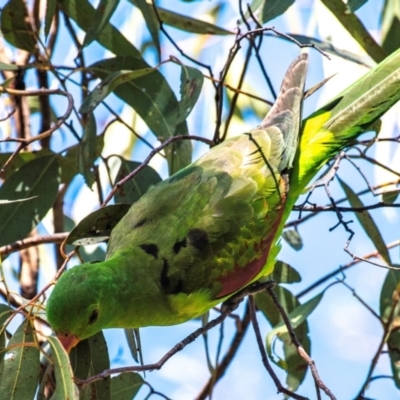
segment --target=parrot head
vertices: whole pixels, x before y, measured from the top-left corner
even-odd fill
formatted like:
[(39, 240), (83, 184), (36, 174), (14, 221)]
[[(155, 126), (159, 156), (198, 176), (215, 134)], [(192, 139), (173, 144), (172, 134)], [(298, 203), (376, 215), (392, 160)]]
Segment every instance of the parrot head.
[(105, 327), (105, 314), (107, 309), (104, 305), (103, 287), (102, 282), (104, 284), (100, 271), (96, 274), (92, 274), (93, 264), (84, 264), (80, 266), (67, 271), (61, 276), (53, 290), (46, 307), (48, 320), (67, 352), (68, 352), (82, 340), (94, 335)]

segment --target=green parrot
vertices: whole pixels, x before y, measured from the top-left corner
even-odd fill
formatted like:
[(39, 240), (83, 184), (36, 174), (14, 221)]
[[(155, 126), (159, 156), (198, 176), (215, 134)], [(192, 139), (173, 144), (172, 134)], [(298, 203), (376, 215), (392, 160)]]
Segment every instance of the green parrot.
[(397, 101), (400, 97), (400, 50), (384, 61), (326, 106), (305, 120), (298, 146), (303, 95), (308, 59), (306, 54), (302, 54), (290, 65), (284, 78), (278, 98), (263, 121), (257, 128), (219, 144), (198, 160), (152, 188), (133, 205), (125, 216), (112, 231), (105, 262), (82, 264), (65, 272), (57, 282), (47, 302), (47, 318), (67, 351), (80, 341), (106, 328), (134, 328), (148, 326), (178, 324), (201, 315), (251, 283), (271, 273), (279, 250), (279, 238), (293, 205), (306, 186), (321, 167)]
[(154, 325), (174, 325), (197, 317), (269, 271), (264, 269), (268, 252), (280, 222), (286, 199), (290, 174), (298, 141), (302, 103), (308, 60), (307, 54), (301, 54), (290, 66), (284, 78), (279, 96), (260, 126), (246, 133), (219, 144), (198, 160), (152, 188), (134, 204), (112, 231), (105, 261), (80, 265), (65, 272), (55, 285), (47, 304), (48, 320), (66, 349), (105, 328), (135, 328)]

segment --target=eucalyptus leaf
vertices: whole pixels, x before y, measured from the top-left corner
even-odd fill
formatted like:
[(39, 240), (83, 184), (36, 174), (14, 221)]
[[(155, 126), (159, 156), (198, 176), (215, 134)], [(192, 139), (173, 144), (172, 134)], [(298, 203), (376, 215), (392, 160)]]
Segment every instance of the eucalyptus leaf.
[(4, 6), (1, 11), (1, 32), (7, 42), (16, 47), (31, 53), (35, 53), (35, 45), (34, 34), (31, 27), (27, 22), (28, 18), (28, 14), (24, 0), (9, 0)]
[(111, 73), (95, 87), (95, 89), (88, 94), (80, 108), (79, 112), (83, 114), (90, 113), (112, 92), (120, 85), (148, 74), (155, 71), (152, 67), (133, 71), (117, 71)]
[(8, 343), (6, 351), (0, 356), (4, 357), (3, 366), (2, 377), (0, 385), (0, 392), (3, 399), (20, 400), (33, 399), (36, 391), (40, 372), (40, 361), (39, 356), (40, 354), (34, 339), (34, 330), (29, 319), (25, 319), (15, 332)]
[[(307, 370), (307, 364), (304, 359), (300, 356), (288, 333), (283, 332), (278, 336), (279, 340), (283, 342), (283, 352), (284, 358), (273, 359), (273, 361), (287, 372), (286, 381), (288, 386), (291, 390), (295, 391), (304, 380)], [(276, 326), (282, 321), (282, 317), (270, 296), (266, 292), (255, 295), (257, 307), (265, 316), (272, 326)], [(296, 309), (301, 305), (293, 294), (285, 288), (277, 285), (274, 290), (279, 302), (288, 313)], [(297, 337), (308, 354), (311, 352), (311, 342), (309, 338), (309, 330), (307, 321), (303, 321), (294, 329)]]
[[(188, 135), (187, 125), (185, 121), (179, 123), (178, 116), (179, 104), (174, 93), (165, 79), (159, 71), (155, 70), (152, 74), (148, 74), (119, 86), (113, 92), (129, 105), (137, 112), (160, 141), (164, 141), (171, 137), (178, 135)], [(101, 61), (92, 65), (91, 68), (96, 75), (102, 79), (111, 72), (123, 70), (139, 70), (149, 67), (140, 59), (128, 56), (126, 57), (117, 57)], [(168, 146), (165, 151), (168, 162), (170, 174), (178, 171), (188, 165), (191, 161), (191, 143), (186, 140)]]
[(35, 159), (25, 164), (8, 178), (0, 188), (0, 200), (20, 200), (32, 198), (28, 201), (0, 204), (0, 229), (3, 233), (0, 237), (0, 246), (22, 239), (37, 225), (46, 214), (53, 204), (57, 194), (59, 181), (58, 160), (58, 155), (51, 155)]
[(50, 31), (51, 25), (53, 18), (56, 13), (57, 5), (57, 0), (47, 0), (46, 3), (45, 22), (45, 24), (44, 31), (45, 36), (46, 40)]
[(262, 22), (264, 23), (268, 22), (277, 17), (281, 15), (293, 4), (295, 0), (264, 0), (264, 2), (261, 15)]
[(298, 251), (302, 249), (303, 245), (302, 239), (300, 235), (297, 230), (293, 229), (286, 229), (282, 234), (283, 239), (295, 250)]
[(301, 281), (301, 277), (299, 273), (292, 267), (288, 264), (284, 262), (278, 260), (275, 264), (274, 270), (273, 271), (270, 277), (278, 283), (296, 283)]
[[(102, 331), (101, 331), (86, 340), (90, 348), (90, 365), (89, 376), (95, 375), (105, 370), (110, 368), (110, 363), (107, 345)], [(90, 400), (94, 398), (97, 400), (115, 400), (115, 398), (111, 396), (111, 378), (109, 377), (96, 381), (89, 385), (85, 386), (81, 392), (81, 398)], [(86, 357), (86, 362), (88, 361)]]
[[(394, 270), (388, 270), (386, 277), (381, 289), (380, 300), (380, 316), (383, 323), (388, 324), (390, 316), (392, 316), (392, 323), (390, 333), (386, 341), (392, 370), (393, 377), (396, 387), (400, 389), (400, 331), (398, 328), (398, 322), (400, 318), (400, 274)], [(400, 265), (394, 265), (395, 267), (400, 268)]]
[(81, 142), (79, 146), (78, 155), (78, 168), (79, 172), (83, 175), (86, 183), (90, 189), (95, 180), (93, 169), (94, 163), (98, 156), (97, 147), (96, 121), (92, 112), (88, 117), (86, 124)]
[(91, 24), (88, 29), (83, 43), (83, 47), (89, 45), (92, 41), (97, 39), (102, 31), (109, 22), (114, 12), (118, 5), (119, 0), (101, 0), (98, 4), (92, 20)]
[[(139, 50), (130, 43), (118, 29), (108, 22), (101, 31), (96, 39), (99, 43), (114, 54), (117, 55), (124, 55), (128, 54), (133, 57), (141, 58), (141, 54)], [(95, 16), (95, 8), (86, 0), (69, 0), (67, 1), (59, 1), (58, 5), (63, 12), (77, 23), (78, 26), (85, 32), (89, 31)]]
[(157, 12), (159, 16), (161, 21), (165, 24), (184, 31), (197, 34), (225, 35), (233, 35), (236, 33), (220, 27), (208, 22), (197, 19), (174, 12), (157, 6)]
[[(374, 245), (387, 264), (391, 265), (390, 255), (381, 233), (378, 227), (370, 214), (367, 210), (359, 212), (355, 212), (355, 215), (366, 234), (371, 240)], [(338, 178), (340, 184), (344, 191), (346, 195), (347, 199), (352, 207), (357, 208), (363, 208), (364, 205), (357, 195), (345, 182)]]
[(180, 89), (181, 99), (179, 103), (179, 108), (177, 122), (178, 123), (184, 122), (192, 110), (198, 99), (201, 91), (204, 79), (202, 73), (198, 70), (192, 67), (181, 65), (181, 84)]
[(124, 204), (107, 205), (99, 209), (90, 214), (80, 221), (75, 228), (71, 231), (66, 240), (66, 243), (71, 244), (76, 246), (81, 245), (88, 245), (102, 242), (108, 239), (112, 230), (119, 221), (123, 218), (130, 208), (130, 205)]
[[(141, 196), (147, 192), (149, 188), (161, 181), (161, 179), (157, 172), (147, 164), (135, 177), (131, 179), (118, 189), (115, 195), (115, 199), (116, 203), (134, 204)], [(121, 158), (121, 164), (115, 179), (114, 185), (141, 165), (141, 163), (127, 160)]]
[(347, 3), (347, 7), (348, 7), (350, 11), (354, 13), (356, 11), (365, 4), (368, 0), (348, 0)]
[(130, 1), (137, 6), (140, 10), (146, 23), (147, 28), (149, 31), (156, 49), (158, 57), (159, 59), (161, 52), (160, 48), (159, 31), (159, 23), (156, 15), (153, 9), (153, 4), (144, 0), (132, 0)]
[(140, 389), (144, 382), (143, 378), (137, 373), (132, 372), (128, 372), (116, 376), (111, 379), (111, 400), (132, 400), (136, 395)]
[(74, 376), (69, 362), (69, 358), (67, 353), (57, 338), (50, 336), (48, 340), (52, 350), (52, 359), (54, 367), (56, 383), (56, 387), (54, 392), (50, 400), (63, 400), (67, 399), (74, 400), (79, 400), (79, 395), (78, 390), (74, 382)]

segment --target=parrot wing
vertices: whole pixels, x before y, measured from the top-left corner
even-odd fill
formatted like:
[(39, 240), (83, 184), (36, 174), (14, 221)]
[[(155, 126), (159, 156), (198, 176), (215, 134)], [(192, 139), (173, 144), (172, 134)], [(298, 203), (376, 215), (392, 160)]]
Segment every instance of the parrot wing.
[(109, 244), (107, 258), (111, 259), (121, 252), (134, 255), (145, 251), (158, 267), (154, 274), (161, 290), (170, 295), (182, 293), (190, 294), (200, 290), (207, 290), (213, 298), (222, 298), (240, 289), (260, 275), (281, 216), (288, 189), (287, 172), (293, 161), (301, 115), (302, 98), (307, 66), (307, 55), (303, 54), (295, 60), (289, 68), (282, 85), (281, 91), (275, 104), (259, 127), (242, 135), (232, 138), (213, 148), (196, 162), (154, 187), (133, 205), (128, 213), (113, 230)]

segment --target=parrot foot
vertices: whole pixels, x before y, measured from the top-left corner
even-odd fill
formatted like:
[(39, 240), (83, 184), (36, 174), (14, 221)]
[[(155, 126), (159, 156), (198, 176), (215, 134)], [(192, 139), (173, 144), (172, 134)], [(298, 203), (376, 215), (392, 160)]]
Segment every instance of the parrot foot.
[(251, 284), (240, 290), (233, 295), (222, 303), (221, 310), (222, 313), (230, 313), (235, 310), (246, 296), (253, 295), (258, 293), (272, 288), (276, 285), (276, 281), (272, 280), (261, 282), (255, 282)]

